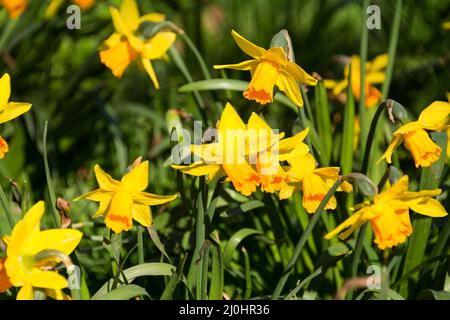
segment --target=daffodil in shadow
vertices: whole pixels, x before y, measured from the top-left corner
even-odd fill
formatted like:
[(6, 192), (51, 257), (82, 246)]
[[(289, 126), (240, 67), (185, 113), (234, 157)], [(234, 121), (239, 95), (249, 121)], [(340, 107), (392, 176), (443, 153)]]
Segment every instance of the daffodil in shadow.
[(386, 151), (378, 161), (379, 162), (386, 158), (387, 163), (392, 163), (392, 155), (397, 146), (404, 142), (405, 146), (411, 153), (414, 159), (416, 167), (427, 167), (439, 160), (442, 150), (438, 145), (432, 141), (426, 130), (437, 131), (447, 130), (449, 126), (450, 103), (442, 101), (435, 101), (422, 111), (417, 121), (406, 123), (394, 132), (393, 137)]
[(2, 267), (0, 263), (0, 284), (3, 291), (8, 289), (8, 283), (12, 286), (21, 287), (16, 298), (19, 300), (32, 300), (34, 296), (34, 288), (44, 289), (49, 295), (62, 300), (64, 296), (61, 290), (67, 287), (68, 283), (66, 279), (56, 271), (52, 270), (61, 260), (59, 255), (48, 256), (44, 259), (39, 259), (39, 254), (49, 250), (53, 250), (69, 256), (81, 241), (82, 235), (81, 231), (70, 229), (53, 229), (41, 231), (40, 224), (41, 219), (44, 213), (45, 206), (42, 200), (33, 206), (25, 215), (23, 219), (16, 224), (13, 229), (10, 237), (5, 238), (7, 246), (7, 255), (3, 266), (6, 273), (2, 272)]
[(327, 240), (339, 234), (340, 239), (344, 240), (365, 223), (370, 222), (375, 235), (375, 242), (381, 250), (394, 247), (405, 242), (407, 238), (413, 231), (409, 214), (409, 209), (420, 214), (432, 217), (443, 217), (447, 215), (445, 208), (437, 200), (432, 198), (442, 193), (440, 189), (428, 190), (423, 190), (416, 192), (408, 191), (409, 181), (408, 176), (405, 175), (385, 191), (375, 196), (372, 203), (364, 203), (355, 206), (356, 212), (335, 229), (325, 236)]
[(240, 49), (253, 58), (237, 64), (215, 65), (214, 69), (221, 69), (226, 68), (251, 72), (252, 79), (248, 87), (243, 93), (244, 97), (250, 100), (254, 100), (260, 104), (264, 105), (273, 102), (273, 95), (275, 86), (287, 95), (289, 99), (299, 107), (303, 106), (303, 101), (297, 81), (304, 84), (313, 86), (317, 84), (317, 80), (304, 71), (300, 66), (289, 60), (284, 49), (280, 47), (274, 47), (267, 50), (254, 44), (243, 37), (233, 30), (232, 35)]
[(149, 161), (144, 161), (125, 174), (120, 181), (113, 179), (110, 175), (103, 171), (99, 165), (95, 165), (94, 170), (100, 188), (82, 195), (73, 201), (77, 201), (82, 198), (94, 201), (99, 202), (99, 207), (94, 217), (105, 215), (105, 225), (116, 233), (130, 230), (133, 224), (133, 219), (144, 226), (148, 227), (152, 225), (152, 219), (150, 206), (163, 204), (175, 200), (178, 195), (163, 196), (145, 192), (143, 191), (148, 187)]
[(176, 39), (176, 33), (169, 31), (158, 31), (150, 39), (143, 39), (139, 33), (139, 27), (143, 22), (154, 23), (164, 22), (165, 16), (158, 13), (152, 13), (140, 16), (138, 8), (135, 0), (124, 0), (121, 5), (120, 11), (114, 7), (110, 7), (110, 11), (114, 25), (115, 31), (104, 43), (105, 48), (100, 51), (100, 61), (109, 68), (116, 77), (120, 78), (131, 62), (138, 59), (148, 74), (156, 89), (159, 89), (159, 83), (154, 69), (150, 61), (163, 58)]
[[(10, 77), (7, 73), (0, 78), (0, 124), (7, 122), (14, 119), (30, 110), (32, 105), (28, 103), (9, 102), (10, 97), (11, 93), (11, 84)], [(9, 147), (5, 139), (0, 136), (0, 159), (2, 159), (9, 150)]]
[[(383, 54), (378, 56), (372, 61), (367, 62), (365, 66), (366, 72), (364, 86), (365, 84), (365, 106), (368, 108), (376, 106), (380, 102), (382, 94), (374, 85), (377, 84), (382, 84), (385, 80), (385, 76), (384, 69), (386, 68), (388, 61), (388, 54)], [(354, 55), (350, 58), (351, 70), (351, 77), (352, 81), (351, 86), (353, 95), (358, 102), (360, 100), (361, 80), (361, 61), (359, 56)], [(349, 86), (349, 64), (347, 64), (344, 70), (344, 80), (339, 81), (328, 79), (324, 80), (324, 84), (327, 89), (332, 89), (332, 95), (338, 97)]]

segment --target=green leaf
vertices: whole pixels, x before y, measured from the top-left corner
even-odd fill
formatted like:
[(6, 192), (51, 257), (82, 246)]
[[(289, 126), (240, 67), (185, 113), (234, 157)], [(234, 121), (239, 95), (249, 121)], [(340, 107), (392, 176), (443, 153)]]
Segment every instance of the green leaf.
[(266, 205), (261, 201), (257, 200), (253, 200), (244, 203), (238, 206), (233, 208), (226, 211), (221, 214), (221, 217), (230, 217), (242, 214), (258, 208), (264, 207)]
[[(146, 263), (140, 265), (134, 266), (123, 271), (123, 275), (121, 275), (119, 280), (124, 281), (123, 276), (124, 274), (128, 283), (133, 282), (137, 277), (148, 276), (171, 276), (175, 272), (176, 268), (172, 265), (164, 263)], [(93, 298), (100, 297), (108, 292), (108, 287), (112, 285), (114, 279), (111, 279), (103, 285), (94, 295)], [(121, 287), (120, 283), (118, 287)]]
[(421, 291), (417, 298), (417, 299), (422, 300), (450, 300), (450, 292), (446, 291), (439, 291), (428, 289)]
[[(190, 92), (205, 91), (224, 90), (237, 91), (244, 92), (250, 83), (245, 81), (240, 80), (228, 79), (211, 79), (209, 80), (203, 80), (194, 82), (181, 86), (177, 91), (184, 93)], [(285, 96), (279, 92), (274, 96), (274, 100), (288, 107), (297, 112), (298, 107), (293, 103)]]
[[(426, 249), (431, 228), (432, 218), (416, 215), (412, 225), (414, 231), (408, 241), (408, 245), (403, 272), (403, 276), (420, 264), (424, 259)], [(422, 169), (422, 174), (420, 184), (420, 190), (428, 190), (438, 188), (447, 156), (443, 151), (439, 159), (439, 160), (429, 167)], [(446, 132), (434, 132), (430, 134), (430, 136), (442, 150), (446, 150), (447, 142), (447, 137)], [(408, 290), (408, 283), (404, 282), (401, 287), (400, 292), (403, 296), (407, 296)], [(416, 283), (419, 278), (419, 274), (414, 274), (412, 278)]]
[(213, 241), (212, 254), (211, 278), (211, 282), (209, 294), (209, 300), (222, 300), (223, 298), (224, 274), (223, 257), (221, 244), (217, 241)]
[(230, 268), (233, 255), (239, 245), (245, 238), (250, 236), (253, 235), (262, 235), (262, 232), (261, 232), (257, 230), (248, 228), (244, 228), (235, 233), (230, 239), (225, 247), (224, 251), (223, 262), (225, 268)]
[(92, 300), (126, 300), (139, 296), (149, 296), (145, 289), (139, 286), (131, 284), (132, 285), (127, 285), (119, 287), (116, 289), (104, 294), (104, 295), (99, 296), (95, 296)]
[[(341, 156), (340, 163), (342, 170), (341, 174), (348, 174), (352, 171), (354, 147), (354, 136), (355, 114), (355, 105), (352, 90), (350, 85), (347, 91), (347, 101), (344, 112), (343, 133), (341, 151)], [(349, 69), (349, 83), (351, 83), (351, 70), (352, 66), (350, 64)]]

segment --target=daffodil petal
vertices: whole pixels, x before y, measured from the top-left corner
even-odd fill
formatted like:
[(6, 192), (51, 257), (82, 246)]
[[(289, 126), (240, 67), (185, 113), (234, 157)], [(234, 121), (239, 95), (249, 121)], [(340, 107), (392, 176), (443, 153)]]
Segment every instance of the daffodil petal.
[(16, 297), (17, 300), (33, 300), (34, 298), (34, 294), (32, 285), (28, 283), (26, 283), (19, 291)]
[(0, 124), (11, 120), (29, 111), (30, 110), (32, 105), (28, 103), (21, 103), (11, 102), (7, 104), (6, 108), (1, 111), (0, 114)]
[(120, 186), (120, 182), (112, 178), (109, 174), (102, 170), (100, 166), (97, 163), (94, 167), (94, 169), (97, 181), (101, 190), (112, 191), (118, 190)]
[(171, 195), (165, 196), (144, 192), (139, 192), (141, 193), (134, 194), (133, 197), (134, 202), (144, 205), (159, 205), (175, 200), (177, 197), (177, 195)]
[(249, 41), (236, 32), (236, 31), (232, 30), (232, 35), (240, 49), (248, 55), (254, 58), (256, 58), (262, 56), (266, 51), (265, 49), (258, 46)]
[(69, 256), (78, 245), (82, 238), (82, 232), (72, 229), (51, 229), (37, 233), (32, 239), (31, 243), (27, 246), (27, 250), (31, 256), (44, 250), (56, 250), (62, 252)]
[(333, 230), (327, 234), (325, 235), (325, 239), (329, 240), (340, 233), (345, 229), (349, 228), (350, 227), (354, 224), (361, 218), (362, 210), (360, 210), (352, 215), (348, 218), (346, 220)]
[(246, 60), (242, 62), (235, 64), (215, 65), (214, 64), (214, 69), (225, 69), (246, 70), (250, 70), (258, 63), (256, 60), (252, 59), (250, 60)]
[(68, 284), (67, 280), (56, 272), (52, 271), (40, 271), (35, 273), (34, 273), (31, 278), (31, 285), (34, 287), (53, 289), (59, 290), (60, 289), (66, 288)]
[(388, 54), (382, 54), (377, 56), (372, 60), (372, 61), (370, 65), (370, 69), (369, 71), (373, 72), (381, 70), (386, 68), (388, 63)]
[(121, 20), (126, 27), (132, 32), (138, 29), (139, 25), (140, 17), (138, 8), (137, 4), (135, 0), (123, 0), (120, 9), (120, 14)]
[(146, 14), (140, 17), (140, 23), (145, 22), (151, 22), (156, 23), (161, 22), (165, 20), (165, 15), (160, 13), (148, 13), (150, 14)]
[(121, 182), (124, 188), (131, 192), (140, 192), (146, 189), (148, 185), (149, 167), (149, 161), (144, 161), (138, 165), (122, 177)]
[(163, 57), (176, 40), (176, 35), (174, 32), (164, 31), (156, 33), (156, 35), (149, 40), (144, 44), (144, 49), (142, 55), (144, 59), (159, 59)]
[(10, 97), (11, 91), (10, 82), (10, 78), (9, 74), (5, 73), (0, 79), (0, 111), (4, 110), (7, 106)]
[(392, 154), (397, 146), (403, 142), (403, 136), (401, 135), (394, 135), (394, 136), (385, 152), (380, 158), (377, 162), (377, 164), (381, 162), (384, 159), (386, 159), (387, 163), (392, 163)]
[(448, 126), (449, 120), (448, 118), (450, 113), (450, 103), (442, 101), (435, 101), (430, 105), (422, 111), (419, 117), (418, 122), (423, 128), (430, 130), (443, 130)]
[(319, 81), (310, 75), (298, 65), (295, 63), (288, 61), (286, 67), (285, 67), (287, 72), (295, 79), (307, 85), (315, 86), (317, 83)]
[(152, 224), (152, 219), (150, 207), (148, 205), (134, 204), (133, 203), (133, 207), (132, 218), (142, 225), (146, 227), (151, 226)]
[(300, 90), (294, 78), (293, 78), (287, 73), (281, 70), (277, 81), (276, 84), (281, 91), (284, 92), (291, 101), (298, 106), (301, 107), (303, 106), (303, 99), (301, 95)]
[(385, 73), (383, 72), (374, 72), (366, 75), (366, 80), (368, 83), (375, 84), (379, 84), (384, 83), (385, 79)]
[(417, 213), (427, 216), (432, 217), (444, 217), (448, 215), (445, 209), (439, 201), (430, 197), (421, 197), (417, 198), (403, 201), (409, 206), (408, 207)]
[(150, 60), (148, 59), (143, 59), (141, 60), (144, 67), (144, 68), (152, 81), (156, 89), (158, 89), (160, 88), (158, 80), (155, 72)]
[(172, 165), (172, 168), (179, 170), (184, 173), (187, 174), (194, 176), (201, 176), (215, 174), (219, 169), (220, 171), (220, 165), (214, 164), (206, 164), (201, 161), (188, 165)]

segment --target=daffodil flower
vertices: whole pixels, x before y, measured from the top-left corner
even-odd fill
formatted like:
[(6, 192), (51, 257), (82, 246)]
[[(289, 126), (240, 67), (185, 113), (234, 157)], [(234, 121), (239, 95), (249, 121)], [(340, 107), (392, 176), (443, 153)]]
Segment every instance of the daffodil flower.
[(142, 225), (147, 227), (152, 225), (152, 219), (150, 206), (163, 204), (176, 199), (177, 195), (162, 196), (144, 192), (148, 185), (149, 164), (148, 161), (144, 161), (125, 174), (120, 181), (114, 179), (108, 174), (101, 169), (99, 165), (95, 165), (94, 169), (97, 181), (99, 185), (99, 189), (89, 192), (75, 199), (75, 201), (84, 198), (94, 201), (99, 202), (99, 207), (94, 217), (105, 215), (105, 225), (116, 233), (130, 230), (133, 224), (133, 219)]
[(418, 192), (412, 192), (408, 191), (408, 187), (409, 183), (408, 176), (403, 176), (393, 185), (385, 191), (375, 196), (373, 203), (369, 204), (365, 203), (355, 206), (359, 209), (339, 226), (324, 237), (330, 239), (335, 236), (344, 231), (339, 237), (343, 240), (350, 236), (352, 232), (356, 230), (366, 222), (369, 221), (375, 234), (375, 242), (381, 250), (394, 247), (405, 242), (407, 238), (412, 232), (412, 228), (409, 213), (409, 208), (417, 213), (431, 217), (443, 217), (447, 215), (445, 208), (435, 199), (431, 198), (441, 194), (441, 189), (427, 190), (422, 190)]
[(309, 147), (303, 142), (309, 131), (309, 127), (290, 138), (284, 138), (284, 132), (274, 135), (271, 127), (256, 113), (252, 113), (247, 125), (248, 145), (247, 151), (249, 158), (255, 158), (254, 164), (257, 172), (260, 178), (260, 187), (262, 191), (272, 193), (279, 191), (284, 187), (288, 178), (287, 174), (279, 162), (287, 159), (289, 154), (296, 148), (305, 152), (309, 152)]
[(236, 190), (245, 196), (255, 192), (257, 187), (261, 187), (261, 191), (272, 193), (279, 190), (284, 186), (287, 176), (280, 164), (295, 147), (308, 151), (309, 147), (302, 142), (308, 133), (308, 128), (289, 138), (284, 138), (285, 133), (275, 133), (265, 121), (257, 113), (252, 113), (247, 125), (242, 120), (229, 102), (225, 108), (218, 123), (217, 138), (216, 142), (199, 145), (191, 145), (191, 151), (201, 159), (189, 165), (172, 165), (173, 168), (194, 176), (208, 176), (207, 183), (224, 176), (231, 182)]
[(448, 117), (450, 113), (450, 103), (441, 101), (436, 101), (423, 110), (420, 115), (418, 121), (410, 122), (402, 126), (394, 132), (393, 137), (386, 151), (379, 160), (378, 163), (385, 158), (388, 163), (392, 163), (392, 154), (396, 147), (404, 141), (406, 147), (411, 153), (414, 159), (416, 167), (428, 167), (439, 159), (442, 151), (440, 147), (433, 142), (429, 136), (426, 130), (437, 131), (445, 130), (449, 128), (449, 121)]
[[(32, 105), (28, 103), (9, 102), (11, 91), (10, 78), (8, 74), (4, 74), (0, 80), (0, 124), (7, 122), (14, 119), (19, 116), (29, 111)], [(2, 159), (9, 150), (7, 142), (0, 136), (0, 159)]]
[(193, 145), (192, 149), (195, 154), (203, 159), (190, 165), (173, 165), (172, 167), (181, 171), (186, 174), (197, 176), (208, 176), (207, 181), (208, 183), (221, 176), (226, 175), (229, 180), (237, 191), (247, 196), (254, 192), (260, 183), (259, 175), (251, 166), (247, 161), (245, 156), (246, 142), (246, 126), (236, 111), (228, 102), (222, 113), (217, 127), (218, 131), (218, 141), (213, 143), (201, 145)]
[[(60, 7), (64, 2), (66, 0), (51, 0), (50, 4), (48, 6), (45, 14), (46, 18), (50, 18), (54, 16), (54, 15)], [(90, 9), (90, 8), (94, 6), (95, 2), (95, 0), (71, 0), (74, 4), (79, 6), (81, 10), (85, 11)]]
[[(385, 80), (385, 75), (384, 70), (387, 66), (388, 58), (388, 54), (383, 54), (378, 56), (372, 61), (367, 62), (365, 66), (366, 71), (365, 80), (365, 106), (368, 108), (375, 106), (381, 101), (381, 93), (373, 84), (382, 84)], [(361, 72), (360, 74), (361, 62), (359, 56), (353, 55), (350, 60), (351, 65), (352, 91), (353, 95), (358, 102), (360, 100), (361, 80)], [(339, 96), (348, 86), (349, 70), (349, 66), (348, 64), (344, 70), (344, 79), (338, 82), (334, 80), (327, 79), (323, 82), (327, 89), (332, 89), (333, 96)]]
[[(292, 196), (293, 192), (302, 189), (302, 204), (308, 213), (314, 213), (332, 186), (340, 176), (339, 175), (340, 167), (331, 167), (317, 168), (316, 161), (312, 155), (303, 149), (299, 150), (295, 150), (290, 154), (286, 158), (290, 166), (286, 169), (288, 177), (288, 181), (281, 190), (279, 195), (280, 199), (286, 199)], [(352, 185), (345, 180), (337, 190), (338, 191), (352, 192)], [(337, 204), (335, 196), (333, 196), (326, 205), (324, 209), (335, 209)]]
[(176, 33), (168, 31), (158, 31), (152, 38), (145, 40), (140, 38), (138, 34), (139, 25), (144, 22), (151, 22), (156, 23), (164, 21), (165, 17), (161, 14), (155, 13), (140, 16), (135, 0), (124, 0), (121, 5), (120, 11), (116, 8), (110, 6), (110, 10), (115, 30), (115, 32), (103, 43), (107, 49), (100, 51), (100, 56), (101, 62), (109, 68), (116, 77), (120, 78), (130, 63), (136, 59), (140, 61), (150, 78), (153, 82), (156, 89), (159, 89), (159, 84), (151, 60), (164, 58), (168, 50), (176, 40)]
[(237, 64), (215, 65), (214, 68), (219, 69), (227, 68), (239, 70), (250, 70), (252, 77), (251, 82), (243, 94), (246, 99), (253, 100), (263, 105), (273, 102), (273, 97), (274, 87), (276, 86), (287, 95), (289, 99), (299, 107), (303, 106), (303, 100), (297, 82), (298, 81), (307, 85), (317, 85), (317, 80), (304, 71), (301, 67), (294, 63), (289, 61), (283, 48), (279, 47), (271, 48), (267, 50), (252, 43), (233, 30), (232, 35), (240, 49), (253, 58)]
[(8, 12), (9, 16), (14, 19), (18, 17), (24, 12), (28, 5), (28, 0), (0, 0), (0, 4), (2, 4)]
[[(62, 294), (61, 290), (68, 286), (67, 280), (55, 271), (50, 271), (56, 263), (60, 262), (60, 258), (52, 257), (41, 260), (37, 260), (36, 255), (46, 250), (55, 250), (69, 256), (81, 241), (82, 235), (81, 231), (70, 229), (53, 229), (41, 231), (40, 226), (40, 221), (44, 213), (45, 206), (43, 201), (39, 201), (25, 214), (24, 218), (15, 225), (7, 242), (7, 255), (4, 264), (8, 279), (12, 286), (21, 287), (17, 296), (17, 300), (32, 300), (34, 295), (33, 287), (45, 289), (54, 292), (54, 296), (62, 299)], [(0, 283), (5, 285), (6, 281), (3, 273), (0, 277)]]

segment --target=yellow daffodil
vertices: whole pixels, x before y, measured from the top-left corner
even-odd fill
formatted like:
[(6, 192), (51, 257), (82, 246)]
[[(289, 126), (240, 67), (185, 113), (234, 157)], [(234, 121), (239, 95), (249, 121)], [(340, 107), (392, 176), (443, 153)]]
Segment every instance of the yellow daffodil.
[(28, 0), (0, 0), (0, 4), (2, 4), (8, 12), (9, 16), (14, 19), (18, 17), (24, 12), (28, 5)]
[(99, 165), (95, 165), (94, 169), (97, 181), (99, 185), (99, 189), (89, 192), (75, 199), (75, 201), (84, 198), (94, 201), (99, 202), (99, 207), (94, 217), (105, 215), (105, 225), (116, 233), (130, 230), (133, 224), (133, 219), (144, 226), (148, 227), (152, 225), (152, 219), (150, 206), (163, 204), (172, 201), (177, 197), (176, 195), (162, 196), (144, 192), (148, 185), (149, 164), (146, 160), (135, 167), (122, 177), (120, 181), (114, 179), (101, 169)]
[[(64, 2), (66, 0), (51, 0), (50, 4), (48, 6), (45, 14), (46, 18), (50, 18), (54, 16), (54, 15), (60, 7)], [(95, 4), (95, 0), (72, 0), (73, 4), (77, 5), (79, 6), (81, 10), (85, 11), (90, 9)]]
[(309, 127), (290, 138), (284, 138), (284, 132), (277, 135), (273, 134), (272, 128), (256, 113), (252, 113), (247, 126), (248, 146), (246, 152), (249, 158), (256, 159), (250, 162), (255, 164), (255, 169), (259, 175), (260, 179), (260, 187), (262, 191), (272, 193), (276, 191), (280, 191), (284, 186), (288, 178), (288, 176), (281, 165), (279, 161), (285, 161), (290, 153), (296, 148), (305, 152), (309, 152), (309, 147), (303, 141), (308, 133)]
[[(286, 199), (292, 196), (293, 192), (300, 189), (302, 190), (302, 197), (303, 207), (310, 213), (314, 213), (329, 190), (339, 177), (340, 167), (331, 167), (317, 168), (316, 161), (311, 154), (301, 149), (295, 150), (290, 154), (286, 158), (290, 166), (287, 170), (288, 179), (288, 183), (285, 184), (280, 192), (280, 199)], [(338, 191), (352, 192), (352, 185), (345, 180), (337, 190)], [(337, 204), (336, 198), (333, 196), (326, 205), (324, 209), (335, 209)]]
[(55, 271), (51, 271), (54, 265), (61, 260), (57, 257), (52, 257), (41, 260), (36, 260), (36, 255), (46, 250), (55, 250), (69, 256), (79, 243), (82, 237), (81, 231), (70, 229), (54, 229), (41, 231), (40, 226), (40, 221), (44, 213), (45, 204), (42, 200), (33, 206), (25, 215), (23, 219), (14, 226), (12, 233), (7, 242), (7, 257), (4, 266), (11, 285), (21, 288), (17, 296), (17, 300), (29, 300), (33, 299), (33, 287), (48, 289), (54, 291), (56, 297), (61, 298), (62, 296), (61, 290), (67, 287), (68, 284), (66, 279)]
[(233, 30), (232, 35), (240, 49), (253, 58), (237, 64), (219, 65), (213, 66), (216, 69), (228, 68), (238, 70), (250, 70), (252, 78), (248, 88), (243, 92), (244, 97), (250, 100), (254, 100), (263, 105), (273, 101), (273, 97), (274, 87), (276, 86), (288, 96), (288, 98), (298, 106), (303, 106), (303, 100), (297, 82), (303, 83), (309, 85), (317, 85), (317, 80), (304, 71), (300, 66), (288, 60), (286, 53), (283, 48), (279, 47), (271, 48), (267, 50), (252, 43)]
[[(383, 54), (378, 56), (372, 61), (367, 62), (365, 66), (366, 71), (365, 80), (365, 106), (368, 108), (375, 106), (381, 101), (381, 93), (377, 88), (372, 85), (377, 84), (382, 84), (385, 80), (385, 75), (384, 70), (387, 66), (388, 58), (388, 54)], [(353, 95), (358, 102), (360, 100), (361, 80), (361, 72), (360, 74), (361, 62), (359, 56), (353, 55), (350, 60), (351, 65), (352, 91)], [(332, 89), (333, 96), (337, 96), (340, 94), (348, 87), (349, 69), (349, 65), (347, 65), (344, 71), (344, 79), (338, 82), (334, 80), (327, 79), (323, 82), (327, 89)]]
[(324, 237), (329, 239), (344, 231), (340, 236), (341, 239), (346, 239), (352, 232), (356, 230), (366, 222), (369, 221), (375, 234), (375, 242), (381, 250), (395, 246), (405, 242), (408, 237), (413, 232), (409, 215), (409, 209), (420, 214), (432, 217), (443, 217), (447, 215), (445, 208), (435, 199), (431, 198), (441, 194), (441, 189), (429, 190), (422, 190), (418, 192), (412, 192), (408, 191), (408, 176), (404, 176), (385, 191), (375, 196), (373, 203), (369, 204), (365, 203), (356, 206), (358, 210), (334, 230)]
[(222, 113), (217, 127), (218, 135), (218, 141), (213, 143), (201, 145), (192, 145), (192, 152), (203, 159), (190, 165), (172, 165), (173, 168), (180, 170), (184, 173), (195, 176), (201, 176), (208, 175), (207, 181), (208, 183), (221, 176), (226, 175), (237, 191), (247, 196), (254, 192), (260, 183), (259, 175), (251, 166), (247, 161), (245, 156), (246, 130), (246, 126), (236, 111), (228, 102)]
[(414, 159), (416, 167), (428, 167), (439, 159), (442, 151), (440, 147), (433, 142), (429, 136), (426, 130), (437, 131), (445, 130), (449, 128), (450, 103), (441, 101), (436, 101), (423, 110), (420, 115), (418, 121), (410, 122), (402, 126), (394, 132), (393, 137), (387, 149), (378, 162), (385, 158), (388, 163), (391, 163), (392, 154), (396, 147), (404, 141), (406, 147), (411, 153)]
[[(9, 102), (11, 91), (10, 78), (8, 74), (4, 74), (0, 80), (0, 124), (7, 122), (14, 119), (19, 116), (28, 111), (29, 111), (32, 105), (28, 103)], [(2, 159), (9, 150), (7, 142), (0, 136), (0, 159)]]
[(442, 23), (442, 28), (445, 30), (450, 30), (450, 21), (449, 21)]
[(151, 60), (159, 59), (163, 58), (168, 50), (176, 40), (176, 33), (168, 31), (159, 31), (151, 38), (146, 40), (142, 39), (138, 36), (138, 29), (142, 22), (151, 22), (156, 23), (164, 21), (165, 17), (161, 14), (155, 13), (140, 16), (136, 2), (133, 0), (124, 0), (121, 5), (120, 11), (116, 8), (110, 6), (110, 11), (114, 25), (115, 31), (104, 43), (105, 49), (100, 52), (100, 56), (101, 62), (109, 68), (116, 77), (120, 78), (130, 63), (138, 58), (154, 84), (155, 88), (159, 89), (159, 84), (154, 70), (152, 65)]
[(192, 176), (208, 176), (207, 182), (223, 176), (227, 176), (227, 180), (232, 182), (234, 188), (243, 195), (248, 196), (260, 186), (262, 191), (272, 193), (281, 189), (286, 181), (287, 176), (280, 164), (295, 147), (302, 148), (307, 153), (309, 149), (303, 141), (308, 132), (308, 128), (289, 138), (284, 138), (284, 133), (275, 133), (265, 121), (253, 112), (246, 126), (232, 106), (228, 103), (225, 108), (218, 123), (218, 140), (212, 143), (200, 145), (192, 145), (191, 148), (194, 154), (202, 159), (190, 165), (173, 165), (172, 167)]

